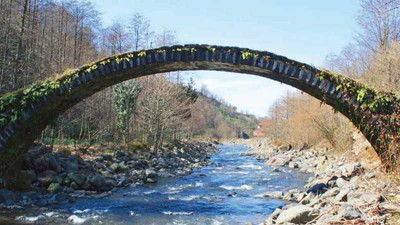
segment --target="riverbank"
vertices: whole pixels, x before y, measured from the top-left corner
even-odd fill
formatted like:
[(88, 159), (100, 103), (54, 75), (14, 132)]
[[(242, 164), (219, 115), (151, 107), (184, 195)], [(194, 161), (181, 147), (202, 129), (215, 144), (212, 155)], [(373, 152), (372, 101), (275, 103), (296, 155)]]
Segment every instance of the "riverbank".
[(275, 146), (265, 139), (258, 139), (229, 141), (226, 143), (247, 145), (251, 150), (242, 154), (251, 156), (265, 161), (265, 166), (273, 167), (278, 171), (285, 166), (314, 174), (305, 186), (306, 192), (295, 189), (284, 192), (280, 191), (265, 193), (265, 197), (285, 200), (289, 204), (281, 208), (276, 209), (263, 224), (284, 224), (288, 223), (301, 224), (400, 224), (400, 191), (399, 180), (395, 175), (383, 172), (383, 168), (378, 159), (374, 155), (369, 146), (358, 134), (354, 134), (355, 141), (352, 149), (347, 152), (338, 152), (332, 149), (320, 147), (309, 148), (305, 147), (299, 148), (291, 148), (291, 146)]
[(137, 143), (130, 151), (116, 150), (106, 150), (105, 148), (95, 147), (73, 150), (64, 147), (52, 150), (49, 146), (37, 145), (31, 149), (24, 159), (19, 188), (24, 191), (12, 191), (5, 189), (0, 189), (0, 210), (17, 209), (33, 206), (45, 207), (54, 204), (66, 202), (72, 202), (80, 198), (102, 198), (109, 195), (122, 187), (135, 187), (147, 183), (156, 183), (159, 178), (179, 176), (190, 174), (194, 168), (198, 168), (210, 164), (209, 159), (212, 153), (219, 151), (215, 142), (205, 142), (183, 143), (175, 142), (171, 144), (164, 144), (157, 154), (145, 145)]

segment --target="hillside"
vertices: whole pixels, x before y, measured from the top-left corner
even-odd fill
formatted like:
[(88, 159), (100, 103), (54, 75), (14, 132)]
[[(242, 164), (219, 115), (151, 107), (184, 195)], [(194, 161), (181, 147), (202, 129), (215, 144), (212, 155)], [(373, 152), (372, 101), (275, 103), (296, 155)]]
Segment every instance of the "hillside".
[(238, 112), (236, 107), (229, 104), (207, 91), (203, 90), (198, 93), (198, 98), (192, 109), (192, 117), (189, 122), (193, 136), (200, 137), (227, 138), (232, 138), (236, 137), (241, 138), (247, 138), (252, 136), (257, 124), (257, 118), (253, 115)]

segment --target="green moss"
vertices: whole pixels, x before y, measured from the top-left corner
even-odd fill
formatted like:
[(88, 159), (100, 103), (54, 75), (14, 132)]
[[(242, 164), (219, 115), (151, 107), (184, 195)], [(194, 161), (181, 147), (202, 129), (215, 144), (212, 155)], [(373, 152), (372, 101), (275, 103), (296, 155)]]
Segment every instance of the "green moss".
[(380, 91), (374, 89), (347, 77), (326, 70), (322, 70), (317, 76), (321, 80), (325, 79), (336, 85), (336, 90), (342, 89), (345, 92), (349, 94), (349, 96), (356, 96), (357, 101), (360, 102), (360, 107), (364, 110), (368, 110), (374, 113), (380, 113), (384, 112), (387, 107), (395, 103), (399, 99), (395, 95), (391, 93), (387, 93)]
[(253, 52), (247, 51), (241, 51), (241, 55), (242, 59), (247, 60), (251, 58), (255, 58), (259, 57), (259, 54)]
[(216, 48), (209, 46), (206, 47), (209, 51), (214, 52), (215, 52)]

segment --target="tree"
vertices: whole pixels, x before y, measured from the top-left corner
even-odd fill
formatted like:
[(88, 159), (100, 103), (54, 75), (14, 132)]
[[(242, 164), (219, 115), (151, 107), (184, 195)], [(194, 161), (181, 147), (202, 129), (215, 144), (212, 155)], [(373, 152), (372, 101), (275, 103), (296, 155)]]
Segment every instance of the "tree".
[(357, 40), (360, 44), (372, 51), (376, 53), (392, 45), (394, 41), (400, 41), (400, 0), (363, 0), (361, 3), (361, 11), (358, 20), (361, 30), (358, 35)]
[(129, 136), (130, 124), (131, 118), (135, 115), (136, 111), (137, 100), (140, 93), (141, 89), (140, 83), (135, 79), (131, 80), (123, 83), (117, 84), (114, 90), (115, 94), (115, 104), (117, 112), (117, 122), (118, 120), (117, 126), (123, 138), (123, 142), (126, 147), (128, 137)]
[(179, 84), (172, 83), (166, 78), (165, 73), (142, 78), (140, 80), (143, 89), (140, 98), (140, 103), (139, 112), (140, 117), (139, 122), (141, 122), (143, 138), (146, 143), (154, 145), (156, 153), (165, 139), (172, 139), (179, 131), (182, 126), (182, 122), (190, 118), (191, 115), (190, 106), (195, 100), (192, 94), (188, 94), (188, 89)]
[(131, 37), (131, 39), (133, 43), (133, 47), (135, 51), (142, 49), (149, 48), (151, 44), (150, 42), (150, 38), (154, 35), (154, 33), (150, 31), (150, 21), (138, 13), (136, 13), (131, 17), (129, 25), (129, 33)]

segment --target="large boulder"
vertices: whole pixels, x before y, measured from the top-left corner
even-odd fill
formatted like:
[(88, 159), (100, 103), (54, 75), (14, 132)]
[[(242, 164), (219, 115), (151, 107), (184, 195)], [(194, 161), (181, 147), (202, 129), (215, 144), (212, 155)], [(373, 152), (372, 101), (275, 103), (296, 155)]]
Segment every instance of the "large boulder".
[(309, 222), (318, 216), (313, 214), (313, 208), (307, 206), (301, 205), (295, 205), (281, 212), (277, 218), (276, 221), (277, 224), (285, 224), (289, 223), (300, 224), (304, 224)]

